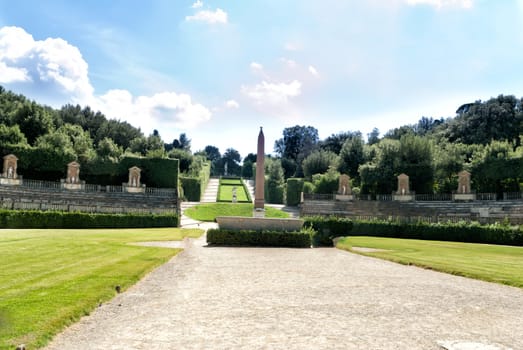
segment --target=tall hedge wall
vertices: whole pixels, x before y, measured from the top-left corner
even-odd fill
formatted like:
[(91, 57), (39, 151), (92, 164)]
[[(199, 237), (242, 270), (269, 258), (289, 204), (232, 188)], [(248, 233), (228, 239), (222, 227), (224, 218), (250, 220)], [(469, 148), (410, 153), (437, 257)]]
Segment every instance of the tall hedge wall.
[[(128, 169), (135, 165), (141, 169), (141, 182), (149, 187), (166, 188), (178, 188), (179, 159), (125, 157), (120, 161), (116, 163), (109, 160), (105, 161), (95, 160), (84, 164), (80, 159), (80, 178), (88, 183), (104, 185), (120, 185), (128, 180)], [(2, 149), (5, 155), (11, 153), (18, 157), (18, 173), (27, 179), (31, 179), (51, 181), (58, 181), (65, 178), (68, 163), (76, 159), (57, 150), (47, 150), (28, 147), (12, 147)]]

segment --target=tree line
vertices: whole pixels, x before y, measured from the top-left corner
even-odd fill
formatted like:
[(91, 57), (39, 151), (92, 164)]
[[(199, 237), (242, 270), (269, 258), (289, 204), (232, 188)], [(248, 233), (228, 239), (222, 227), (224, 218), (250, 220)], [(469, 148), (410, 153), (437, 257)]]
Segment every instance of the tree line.
[[(449, 193), (457, 188), (457, 173), (464, 169), (472, 173), (473, 188), (479, 192), (520, 192), (523, 174), (523, 100), (510, 95), (502, 95), (488, 100), (464, 104), (457, 109), (455, 117), (435, 119), (423, 116), (416, 124), (403, 126), (387, 131), (382, 137), (377, 127), (365, 137), (360, 131), (342, 131), (320, 140), (316, 127), (298, 125), (284, 129), (281, 138), (274, 143), (274, 156), (267, 156), (266, 173), (270, 188), (283, 188), (288, 178), (305, 178), (305, 191), (329, 194), (337, 189), (337, 178), (341, 173), (350, 175), (354, 191), (371, 195), (389, 193), (395, 190), (397, 174), (406, 173), (410, 177), (412, 189), (418, 193)], [(28, 148), (46, 150), (49, 157), (59, 154), (64, 158), (87, 162), (99, 160), (116, 162), (124, 156), (137, 156), (153, 158), (175, 158), (180, 160), (180, 174), (197, 177), (205, 161), (211, 163), (211, 175), (225, 175), (225, 167), (229, 175), (252, 177), (257, 155), (251, 153), (242, 158), (237, 150), (229, 148), (222, 154), (216, 146), (208, 145), (202, 150), (192, 151), (190, 138), (184, 133), (170, 143), (164, 142), (157, 130), (147, 136), (139, 129), (126, 122), (107, 118), (102, 113), (77, 105), (66, 105), (59, 109), (44, 106), (0, 87), (0, 147), (3, 153)]]

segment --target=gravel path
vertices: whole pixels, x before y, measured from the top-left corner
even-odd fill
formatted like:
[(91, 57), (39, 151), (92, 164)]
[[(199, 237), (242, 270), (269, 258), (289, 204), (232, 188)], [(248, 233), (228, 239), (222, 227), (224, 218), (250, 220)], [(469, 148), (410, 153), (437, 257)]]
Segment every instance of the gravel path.
[(523, 290), (439, 273), (361, 256), (331, 248), (319, 249), (207, 248), (202, 238), (195, 241), (189, 241), (185, 251), (151, 273), (137, 284), (57, 336), (47, 349), (332, 349), (441, 349), (437, 342), (469, 341), (492, 345), (489, 349), (523, 349)]

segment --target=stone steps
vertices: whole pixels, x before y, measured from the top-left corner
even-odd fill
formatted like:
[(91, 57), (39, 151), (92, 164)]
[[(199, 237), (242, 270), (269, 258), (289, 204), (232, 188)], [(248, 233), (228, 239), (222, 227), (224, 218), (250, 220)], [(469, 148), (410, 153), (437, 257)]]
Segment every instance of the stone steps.
[(200, 201), (202, 203), (213, 203), (217, 201), (218, 190), (219, 186), (219, 179), (215, 178), (211, 178), (209, 181), (205, 191)]

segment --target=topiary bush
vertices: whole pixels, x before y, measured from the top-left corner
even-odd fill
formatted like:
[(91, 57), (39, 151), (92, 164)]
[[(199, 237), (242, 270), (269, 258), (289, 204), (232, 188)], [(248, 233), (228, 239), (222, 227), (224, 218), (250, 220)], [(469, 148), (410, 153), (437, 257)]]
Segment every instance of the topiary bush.
[(295, 232), (277, 231), (265, 231), (243, 230), (237, 231), (233, 230), (215, 229), (211, 229), (207, 231), (207, 243), (211, 245), (232, 246), (255, 246), (278, 247), (311, 248), (311, 231), (307, 229)]
[(351, 219), (331, 216), (332, 217), (313, 216), (313, 217), (304, 217), (304, 227), (311, 227), (315, 232), (312, 236), (312, 245), (316, 247), (319, 246), (333, 246), (332, 239), (337, 237), (348, 236), (352, 229), (353, 223)]

